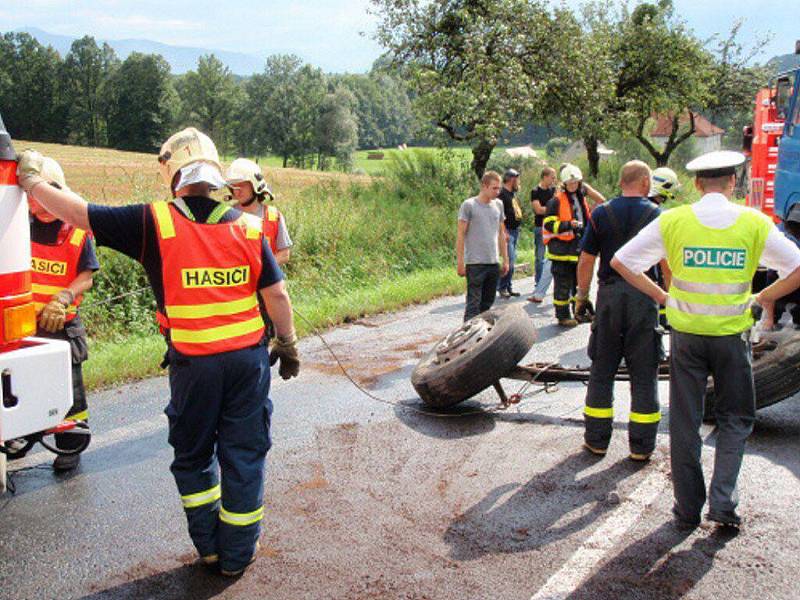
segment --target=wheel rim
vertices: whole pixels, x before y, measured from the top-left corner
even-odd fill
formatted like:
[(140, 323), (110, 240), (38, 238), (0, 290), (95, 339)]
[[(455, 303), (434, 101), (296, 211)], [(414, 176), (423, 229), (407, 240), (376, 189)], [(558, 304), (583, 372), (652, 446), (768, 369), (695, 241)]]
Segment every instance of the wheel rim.
[(448, 363), (457, 357), (466, 353), (480, 343), (493, 328), (494, 323), (481, 315), (463, 324), (459, 329), (452, 332), (436, 346), (429, 362), (434, 365), (442, 365)]

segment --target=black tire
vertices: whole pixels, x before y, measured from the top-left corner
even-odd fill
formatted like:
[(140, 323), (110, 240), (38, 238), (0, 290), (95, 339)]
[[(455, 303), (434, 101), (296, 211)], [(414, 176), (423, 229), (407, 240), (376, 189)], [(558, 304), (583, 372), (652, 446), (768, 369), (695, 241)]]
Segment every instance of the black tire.
[(512, 371), (533, 345), (537, 334), (532, 320), (519, 305), (502, 309), (491, 309), (470, 320), (438, 342), (430, 352), (422, 358), (412, 373), (411, 382), (425, 405), (436, 408), (446, 408), (469, 398), (487, 388)]
[[(756, 409), (765, 408), (792, 396), (800, 390), (800, 331), (788, 331), (775, 335), (774, 339), (777, 343), (773, 350), (766, 351), (753, 361), (753, 373), (756, 392)], [(704, 409), (704, 420), (713, 420), (715, 406), (714, 389), (713, 384), (709, 384), (706, 394)]]

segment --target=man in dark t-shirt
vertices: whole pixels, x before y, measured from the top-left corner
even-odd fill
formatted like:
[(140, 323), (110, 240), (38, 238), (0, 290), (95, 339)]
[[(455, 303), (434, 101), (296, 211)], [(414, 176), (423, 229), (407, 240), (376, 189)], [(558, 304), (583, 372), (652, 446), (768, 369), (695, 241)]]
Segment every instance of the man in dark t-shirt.
[(631, 407), (629, 429), (630, 459), (638, 461), (647, 461), (654, 449), (660, 414), (657, 390), (657, 371), (661, 353), (660, 335), (658, 331), (658, 306), (652, 299), (626, 282), (609, 264), (615, 252), (644, 227), (658, 216), (660, 209), (646, 197), (650, 186), (650, 168), (642, 161), (630, 161), (623, 166), (620, 175), (621, 196), (594, 209), (583, 239), (577, 274), (576, 318), (586, 314), (591, 279), (596, 259), (599, 254), (597, 309), (587, 351), (592, 362), (585, 404), (585, 448), (595, 454), (605, 454), (612, 435), (613, 413), (613, 385), (621, 360), (625, 359), (631, 386)]
[(532, 295), (527, 298), (530, 302), (541, 303), (552, 281), (552, 275), (549, 261), (546, 257), (546, 247), (543, 240), (543, 221), (547, 212), (548, 203), (554, 197), (556, 189), (555, 187), (556, 173), (554, 168), (548, 166), (543, 168), (538, 185), (531, 192), (531, 205), (534, 215), (535, 267), (535, 288)]
[(513, 169), (508, 169), (503, 176), (503, 185), (497, 198), (502, 201), (505, 218), (504, 222), (507, 238), (507, 252), (509, 263), (508, 272), (499, 278), (497, 286), (498, 293), (504, 298), (521, 295), (512, 289), (512, 281), (516, 256), (516, 251), (519, 235), (519, 229), (522, 218), (521, 208), (516, 198), (519, 187), (519, 172)]

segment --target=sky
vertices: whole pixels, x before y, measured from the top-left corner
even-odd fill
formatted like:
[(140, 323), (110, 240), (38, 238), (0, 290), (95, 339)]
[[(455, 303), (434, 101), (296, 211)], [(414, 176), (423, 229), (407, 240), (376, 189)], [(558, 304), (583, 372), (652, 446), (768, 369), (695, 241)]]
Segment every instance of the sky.
[[(371, 36), (375, 29), (376, 18), (368, 13), (369, 0), (285, 0), (279, 1), (229, 0), (224, 2), (200, 0), (4, 0), (0, 5), (0, 32), (26, 27), (37, 27), (51, 33), (80, 37), (87, 34), (104, 39), (142, 38), (179, 46), (190, 46), (247, 53), (263, 57), (277, 53), (292, 53), (329, 72), (366, 72), (382, 50)], [(702, 39), (727, 31), (738, 18), (743, 18), (742, 39), (748, 43), (768, 33), (774, 36), (759, 59), (763, 62), (775, 55), (793, 52), (795, 39), (800, 38), (797, 22), (796, 0), (674, 0), (676, 11)], [(565, 0), (569, 6), (578, 6), (581, 0)]]

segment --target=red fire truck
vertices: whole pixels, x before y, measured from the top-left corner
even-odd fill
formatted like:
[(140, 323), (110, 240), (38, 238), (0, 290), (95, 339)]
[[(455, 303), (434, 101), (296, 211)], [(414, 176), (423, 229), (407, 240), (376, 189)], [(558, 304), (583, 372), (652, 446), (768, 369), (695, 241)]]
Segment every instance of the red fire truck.
[(777, 222), (780, 216), (775, 211), (775, 179), (778, 162), (779, 146), (784, 130), (793, 90), (793, 73), (780, 74), (769, 86), (758, 91), (756, 98), (753, 124), (744, 127), (743, 149), (749, 160), (749, 187), (747, 197), (747, 204), (769, 215)]
[(0, 117), (0, 376), (2, 383), (0, 390), (0, 494), (6, 490), (6, 458), (23, 455), (34, 443), (41, 442), (50, 450), (57, 451), (51, 436), (76, 428), (76, 423), (61, 422), (72, 404), (71, 357), (69, 343), (62, 341), (32, 337), (36, 332), (36, 316), (32, 293), (31, 258), (27, 201), (24, 193), (17, 184), (16, 157), (10, 138)]

